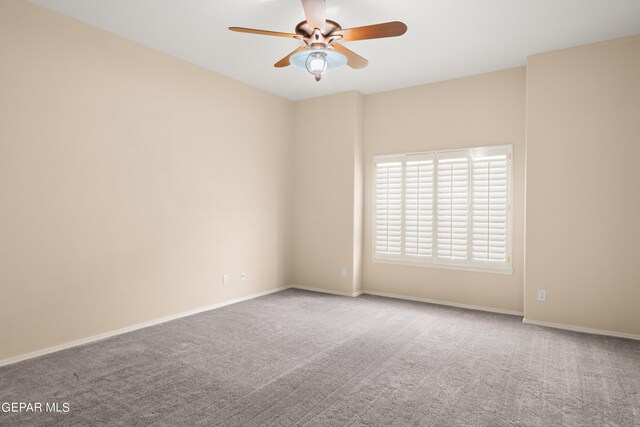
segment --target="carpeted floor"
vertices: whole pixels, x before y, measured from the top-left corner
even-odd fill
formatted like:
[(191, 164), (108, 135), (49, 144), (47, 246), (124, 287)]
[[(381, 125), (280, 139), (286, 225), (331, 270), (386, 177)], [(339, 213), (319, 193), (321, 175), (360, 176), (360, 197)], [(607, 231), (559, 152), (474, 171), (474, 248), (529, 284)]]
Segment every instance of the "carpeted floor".
[(0, 402), (68, 402), (69, 413), (0, 413), (0, 425), (243, 425), (367, 425), (386, 426), (399, 425), (566, 426), (640, 425), (640, 342), (562, 331), (521, 324), (521, 318), (369, 296), (349, 298), (295, 290), (289, 290), (83, 346), (0, 368)]

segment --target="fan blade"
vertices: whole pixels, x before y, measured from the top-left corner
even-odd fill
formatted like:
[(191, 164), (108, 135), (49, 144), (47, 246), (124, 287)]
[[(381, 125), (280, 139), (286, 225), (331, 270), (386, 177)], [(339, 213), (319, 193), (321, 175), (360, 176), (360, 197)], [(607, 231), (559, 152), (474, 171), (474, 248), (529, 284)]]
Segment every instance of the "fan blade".
[(275, 36), (279, 37), (294, 38), (298, 37), (298, 35), (289, 33), (278, 32), (263, 30), (247, 28), (239, 27), (229, 27), (229, 30), (237, 32), (248, 33), (262, 35)]
[(342, 42), (351, 41), (373, 39), (400, 36), (407, 32), (407, 27), (404, 23), (396, 21), (384, 23), (348, 29), (343, 29), (335, 32), (335, 34), (339, 34), (343, 36), (341, 40)]
[(368, 60), (360, 56), (343, 46), (336, 43), (332, 43), (333, 48), (347, 57), (347, 63), (351, 68), (358, 69), (366, 67), (368, 64)]
[(323, 35), (325, 31), (326, 15), (326, 0), (301, 0), (304, 10), (307, 21), (312, 28), (318, 28)]
[(290, 65), (290, 61), (289, 61), (291, 56), (300, 51), (306, 49), (306, 46), (300, 46), (300, 47), (293, 51), (276, 63), (275, 62), (274, 67), (280, 68), (285, 67)]

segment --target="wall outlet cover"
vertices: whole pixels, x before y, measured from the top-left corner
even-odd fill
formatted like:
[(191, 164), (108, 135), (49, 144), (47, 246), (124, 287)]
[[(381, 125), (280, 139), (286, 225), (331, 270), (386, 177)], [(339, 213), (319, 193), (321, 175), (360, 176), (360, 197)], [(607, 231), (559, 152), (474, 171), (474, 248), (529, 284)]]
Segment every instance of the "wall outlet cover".
[(545, 302), (546, 300), (546, 290), (542, 289), (539, 289), (538, 292), (537, 297), (538, 301)]

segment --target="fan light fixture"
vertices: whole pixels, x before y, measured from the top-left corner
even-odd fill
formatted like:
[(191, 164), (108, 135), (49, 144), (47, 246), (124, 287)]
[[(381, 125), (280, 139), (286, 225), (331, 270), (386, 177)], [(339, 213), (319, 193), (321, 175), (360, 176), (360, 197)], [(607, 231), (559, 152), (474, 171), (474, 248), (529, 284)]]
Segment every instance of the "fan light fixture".
[(367, 66), (367, 60), (342, 45), (345, 42), (402, 36), (407, 30), (407, 26), (402, 22), (394, 21), (359, 27), (343, 29), (340, 24), (335, 21), (326, 19), (326, 0), (301, 0), (306, 20), (297, 24), (294, 33), (290, 33), (241, 27), (229, 27), (230, 31), (296, 39), (305, 43), (274, 64), (277, 69), (293, 65), (298, 68), (306, 70), (315, 77), (315, 81), (320, 81), (325, 72), (346, 65), (354, 69), (360, 69)]
[(308, 55), (305, 64), (307, 71), (311, 74), (315, 76), (316, 81), (320, 81), (321, 78), (327, 67), (326, 53), (322, 52), (315, 52)]
[(339, 68), (347, 64), (347, 58), (342, 54), (332, 49), (318, 48), (307, 48), (296, 53), (290, 57), (290, 63), (296, 67), (301, 69), (305, 69), (311, 74), (315, 76), (316, 81), (320, 81), (325, 72)]

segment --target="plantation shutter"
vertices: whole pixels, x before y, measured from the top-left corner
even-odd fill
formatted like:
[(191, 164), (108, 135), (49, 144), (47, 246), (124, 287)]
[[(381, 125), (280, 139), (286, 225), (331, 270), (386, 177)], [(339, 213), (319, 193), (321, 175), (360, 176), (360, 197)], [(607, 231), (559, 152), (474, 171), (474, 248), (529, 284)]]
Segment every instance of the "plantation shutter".
[(408, 156), (405, 167), (405, 213), (404, 236), (404, 251), (408, 256), (425, 258), (433, 256), (433, 193), (434, 155)]
[(400, 264), (441, 266), (451, 268), (498, 272), (511, 272), (511, 157), (512, 147), (508, 145), (490, 147), (452, 150), (435, 152), (374, 156), (374, 194), (373, 255), (375, 260)]
[(509, 152), (505, 149), (490, 149), (472, 152), (472, 256), (474, 261), (507, 262), (507, 240), (509, 204)]
[(469, 160), (468, 151), (462, 152), (448, 152), (438, 156), (437, 177), (437, 255), (439, 259), (452, 260), (466, 260), (468, 255), (469, 205)]
[(376, 163), (375, 174), (375, 253), (387, 255), (401, 255), (402, 219), (403, 172), (403, 165), (401, 161), (391, 161)]

